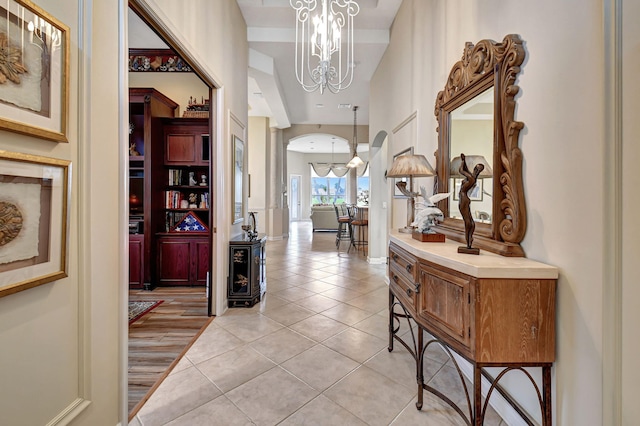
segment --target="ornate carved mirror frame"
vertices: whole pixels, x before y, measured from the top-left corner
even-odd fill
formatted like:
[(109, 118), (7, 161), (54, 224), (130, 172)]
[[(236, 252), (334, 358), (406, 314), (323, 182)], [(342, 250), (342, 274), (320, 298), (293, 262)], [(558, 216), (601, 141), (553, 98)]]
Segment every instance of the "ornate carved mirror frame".
[[(520, 131), (525, 124), (514, 119), (516, 104), (515, 98), (520, 88), (514, 84), (525, 56), (525, 52), (520, 37), (512, 34), (505, 37), (501, 43), (490, 40), (482, 40), (475, 45), (467, 42), (461, 60), (452, 67), (444, 89), (438, 93), (435, 105), (435, 112), (438, 122), (439, 143), (437, 153), (438, 192), (449, 192), (454, 189), (449, 187), (450, 176), (449, 165), (452, 158), (460, 155), (460, 152), (450, 153), (451, 112), (457, 108), (490, 88), (494, 87), (493, 142), (493, 161), (492, 216), (491, 223), (476, 223), (473, 246), (506, 256), (525, 256), (520, 244), (526, 232), (526, 210), (522, 178), (522, 153), (518, 146)], [(457, 241), (465, 242), (463, 220), (450, 218), (449, 209), (458, 209), (457, 205), (449, 206), (450, 198), (439, 202), (440, 209), (444, 212), (445, 220), (437, 227), (438, 231)], [(472, 151), (464, 155), (474, 155)]]

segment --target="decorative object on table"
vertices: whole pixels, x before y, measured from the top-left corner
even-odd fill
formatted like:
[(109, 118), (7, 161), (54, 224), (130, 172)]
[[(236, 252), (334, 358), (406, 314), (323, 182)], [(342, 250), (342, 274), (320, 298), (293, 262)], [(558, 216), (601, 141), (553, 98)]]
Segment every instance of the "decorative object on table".
[(257, 226), (257, 221), (256, 216), (257, 212), (249, 212), (249, 224), (242, 225), (242, 229), (246, 232), (247, 240), (252, 241), (256, 240), (258, 235)]
[(475, 185), (479, 175), (484, 170), (485, 166), (481, 163), (476, 164), (472, 172), (469, 171), (465, 159), (465, 155), (461, 153), (460, 157), (461, 161), (459, 169), (459, 172), (464, 178), (461, 185), (459, 195), (459, 209), (464, 221), (466, 246), (458, 247), (458, 253), (479, 255), (479, 248), (472, 248), (473, 239), (473, 235), (475, 228), (475, 221), (473, 218), (470, 207), (471, 202), (469, 193)]
[(327, 89), (334, 94), (349, 87), (353, 79), (354, 68), (354, 52), (353, 19), (359, 12), (359, 5), (353, 0), (290, 0), (290, 5), (296, 12), (295, 71), (297, 79), (305, 91), (312, 92), (319, 89), (321, 94)]
[(130, 325), (154, 309), (162, 303), (163, 303), (163, 300), (158, 300), (156, 301), (129, 301), (128, 306), (128, 324)]
[(59, 142), (67, 142), (67, 125), (69, 65), (69, 28), (30, 1), (22, 0), (6, 0), (0, 14), (0, 128), (11, 131)]
[(67, 276), (67, 232), (69, 221), (70, 185), (70, 161), (62, 160), (0, 150), (0, 297), (38, 286)]
[[(473, 170), (478, 164), (482, 164), (484, 168), (477, 178), (476, 184), (471, 189), (468, 194), (471, 201), (482, 201), (484, 193), (483, 188), (483, 179), (493, 178), (493, 170), (484, 156), (480, 155), (466, 155), (465, 161), (469, 170)], [(459, 201), (458, 197), (464, 176), (460, 173), (461, 161), (461, 157), (457, 156), (451, 161), (450, 168), (450, 176), (453, 180), (453, 201)]]
[(426, 201), (417, 203), (415, 219), (411, 225), (416, 228), (412, 233), (412, 238), (424, 242), (445, 242), (445, 235), (437, 233), (432, 228), (436, 223), (444, 218), (443, 212), (436, 206), (436, 203), (449, 197), (451, 193), (443, 193), (435, 194), (431, 197), (427, 197), (425, 188), (421, 186), (421, 196)]
[(391, 168), (387, 173), (387, 177), (395, 178), (406, 177), (409, 181), (409, 189), (406, 188), (407, 181), (398, 181), (396, 185), (403, 195), (407, 196), (407, 226), (399, 229), (399, 232), (406, 233), (412, 233), (414, 229), (413, 225), (415, 210), (415, 197), (421, 194), (413, 191), (413, 177), (427, 177), (434, 176), (435, 172), (427, 160), (423, 155), (416, 155), (410, 154), (396, 156)]
[(195, 212), (189, 210), (185, 215), (174, 227), (171, 232), (191, 233), (198, 232), (208, 232), (209, 230), (205, 223), (199, 218)]

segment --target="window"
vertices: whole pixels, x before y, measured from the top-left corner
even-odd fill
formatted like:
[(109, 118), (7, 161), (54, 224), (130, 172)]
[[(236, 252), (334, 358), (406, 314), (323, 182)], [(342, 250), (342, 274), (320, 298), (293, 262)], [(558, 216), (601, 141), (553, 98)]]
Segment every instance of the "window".
[(311, 167), (311, 204), (338, 204), (346, 202), (346, 177), (336, 177), (332, 171), (326, 177), (319, 177)]
[(368, 165), (365, 171), (362, 176), (357, 176), (357, 203), (360, 205), (368, 205), (369, 203), (370, 184), (369, 177), (369, 168)]

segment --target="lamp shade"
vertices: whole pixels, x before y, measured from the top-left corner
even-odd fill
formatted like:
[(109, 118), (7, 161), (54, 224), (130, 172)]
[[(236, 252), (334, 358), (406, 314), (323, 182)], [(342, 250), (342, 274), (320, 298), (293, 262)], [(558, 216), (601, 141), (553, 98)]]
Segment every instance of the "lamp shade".
[[(465, 160), (468, 168), (471, 172), (477, 164), (483, 164), (485, 169), (479, 174), (478, 178), (482, 179), (485, 178), (493, 178), (493, 172), (491, 167), (488, 163), (484, 156), (480, 155), (465, 155)], [(451, 162), (450, 167), (450, 177), (455, 178), (462, 177), (459, 171), (462, 162), (460, 156), (454, 158)]]
[(360, 167), (365, 164), (364, 162), (356, 153), (354, 157), (346, 164), (346, 167), (351, 168), (356, 168)]
[(395, 178), (406, 177), (426, 177), (435, 176), (436, 174), (424, 155), (403, 155), (396, 158), (387, 174), (387, 177)]

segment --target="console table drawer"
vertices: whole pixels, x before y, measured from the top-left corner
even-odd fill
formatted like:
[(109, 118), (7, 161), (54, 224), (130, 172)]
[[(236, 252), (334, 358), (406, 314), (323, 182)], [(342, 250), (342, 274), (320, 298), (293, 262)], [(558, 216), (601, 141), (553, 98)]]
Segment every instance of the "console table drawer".
[[(471, 338), (472, 333), (470, 321), (471, 315), (471, 278), (452, 274), (432, 267), (420, 261), (419, 268), (419, 281), (421, 289), (418, 305), (418, 316), (430, 324), (431, 328), (435, 328), (441, 331), (441, 336), (450, 344), (467, 354), (471, 348)], [(463, 345), (462, 349), (456, 342)], [(449, 337), (456, 341), (450, 341)]]
[(416, 309), (417, 295), (421, 286), (416, 285), (415, 281), (409, 281), (401, 269), (392, 263), (389, 269), (390, 284), (390, 288), (393, 293), (405, 307), (415, 313)]
[(395, 267), (398, 274), (405, 277), (408, 281), (415, 282), (417, 281), (417, 275), (416, 271), (417, 267), (416, 263), (416, 258), (402, 249), (394, 245), (390, 245), (390, 257), (389, 261), (390, 267)]

